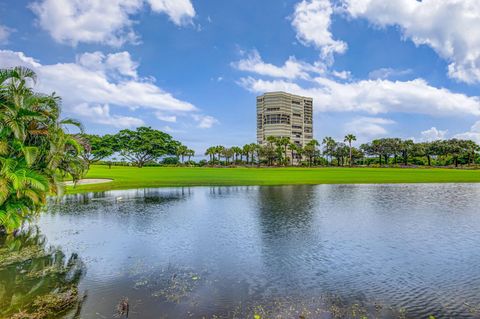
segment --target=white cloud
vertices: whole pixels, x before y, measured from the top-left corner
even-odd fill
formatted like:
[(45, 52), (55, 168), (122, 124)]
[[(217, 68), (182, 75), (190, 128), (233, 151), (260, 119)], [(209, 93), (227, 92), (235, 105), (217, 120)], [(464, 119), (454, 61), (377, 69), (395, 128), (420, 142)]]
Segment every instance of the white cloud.
[(193, 6), (190, 0), (148, 0), (149, 3), (153, 11), (158, 12), (162, 12), (166, 13), (175, 24), (179, 25), (183, 25), (191, 23), (192, 19), (195, 15), (195, 11)]
[(378, 26), (399, 26), (405, 38), (411, 39), (417, 45), (428, 45), (443, 58), (450, 62), (448, 73), (450, 77), (469, 83), (480, 82), (480, 0), (425, 0), (421, 1), (409, 0), (342, 0), (346, 13), (355, 18), (364, 18)]
[(3, 25), (0, 25), (0, 44), (4, 44), (7, 43), (10, 35), (13, 31), (14, 30)]
[(448, 132), (448, 130), (439, 130), (435, 127), (433, 127), (429, 129), (421, 132), (421, 141), (432, 141), (445, 139), (446, 136)]
[(329, 0), (304, 0), (296, 5), (293, 17), (292, 24), (297, 33), (297, 39), (304, 44), (307, 45), (313, 44), (316, 48), (320, 49), (323, 58), (331, 62), (334, 53), (343, 53), (347, 50), (347, 45), (345, 42), (333, 39), (333, 36), (330, 30), (331, 22), (331, 16), (333, 12), (332, 6)]
[(454, 136), (454, 138), (468, 140), (472, 140), (480, 144), (480, 121), (478, 121), (471, 127), (470, 131), (463, 133), (458, 134)]
[(239, 83), (251, 92), (260, 93), (271, 91), (286, 91), (305, 96), (310, 96), (314, 98), (314, 109), (318, 111), (357, 112), (364, 112), (372, 114), (376, 114), (393, 112), (414, 113), (438, 116), (450, 116), (471, 115), (480, 116), (480, 98), (452, 92), (444, 88), (438, 88), (431, 86), (425, 81), (421, 79), (416, 79), (411, 81), (365, 80), (348, 83), (341, 83), (322, 77), (316, 78), (313, 87), (304, 88), (295, 83), (282, 80), (265, 80), (250, 77), (241, 79)]
[(310, 78), (310, 73), (321, 74), (325, 71), (323, 64), (317, 63), (314, 65), (298, 60), (292, 56), (287, 60), (283, 66), (279, 67), (272, 64), (266, 63), (263, 61), (257, 50), (252, 50), (245, 59), (232, 63), (232, 66), (239, 70), (255, 73), (261, 75), (279, 78), (294, 79), (300, 78), (301, 79), (306, 79)]
[(192, 117), (197, 123), (197, 127), (200, 128), (210, 128), (214, 125), (219, 123), (219, 121), (215, 118), (211, 116), (205, 115), (203, 115), (193, 114)]
[(120, 76), (127, 76), (135, 79), (138, 77), (137, 73), (138, 63), (134, 62), (131, 58), (129, 52), (125, 51), (106, 55), (101, 52), (97, 51), (90, 53), (84, 53), (78, 56), (77, 57), (77, 64), (78, 64), (90, 70), (95, 71), (100, 71), (108, 74), (115, 77)]
[(388, 133), (388, 130), (383, 126), (395, 124), (393, 120), (383, 118), (369, 117), (357, 117), (345, 125), (346, 130), (362, 137), (368, 137), (368, 138), (385, 135)]
[(168, 115), (161, 112), (156, 112), (155, 114), (157, 118), (158, 119), (165, 122), (175, 123), (177, 120), (177, 116), (173, 115)]
[[(125, 43), (138, 43), (138, 36), (133, 29), (132, 15), (136, 14), (144, 8), (145, 0), (91, 0), (87, 1), (71, 0), (39, 0), (32, 3), (30, 7), (37, 17), (39, 26), (48, 32), (57, 42), (75, 45), (81, 42), (88, 43), (100, 43), (118, 47)], [(147, 0), (150, 6), (156, 13), (166, 13), (175, 24), (182, 25), (189, 22), (196, 15), (190, 0)]]
[[(74, 63), (60, 63), (48, 65), (44, 65), (20, 52), (5, 50), (0, 50), (0, 68), (10, 67), (21, 65), (32, 68), (38, 75), (38, 82), (37, 87), (38, 91), (48, 93), (54, 91), (63, 98), (63, 103), (67, 111), (75, 113), (74, 107), (85, 104), (92, 108), (98, 105), (103, 105), (103, 112), (107, 113), (104, 105), (117, 106), (133, 110), (140, 108), (151, 110), (155, 112), (166, 112), (170, 114), (186, 114), (197, 111), (196, 107), (190, 103), (177, 99), (157, 86), (151, 79), (138, 78), (136, 70), (137, 64), (131, 61), (129, 54), (125, 52), (105, 55), (98, 52), (79, 55)], [(97, 107), (96, 112), (102, 111)]]
[(408, 75), (412, 74), (412, 70), (410, 69), (403, 69), (385, 68), (382, 68), (371, 71), (368, 76), (371, 79), (389, 79)]
[(351, 72), (349, 71), (332, 71), (331, 74), (336, 77), (343, 80), (347, 80), (347, 79), (351, 78)]
[(103, 105), (97, 105), (89, 106), (86, 102), (78, 105), (73, 108), (73, 112), (78, 115), (88, 119), (94, 123), (103, 124), (120, 128), (124, 128), (137, 127), (141, 126), (145, 124), (142, 120), (138, 118), (125, 116), (115, 115), (110, 115), (110, 108), (108, 104)]

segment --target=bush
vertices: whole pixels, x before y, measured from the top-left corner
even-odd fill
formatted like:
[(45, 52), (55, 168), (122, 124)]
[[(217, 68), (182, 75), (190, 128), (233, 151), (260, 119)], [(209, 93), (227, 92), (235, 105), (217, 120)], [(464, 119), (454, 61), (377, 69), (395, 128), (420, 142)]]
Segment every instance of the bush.
[(161, 164), (164, 165), (177, 165), (181, 163), (177, 157), (165, 157), (164, 159), (163, 157)]

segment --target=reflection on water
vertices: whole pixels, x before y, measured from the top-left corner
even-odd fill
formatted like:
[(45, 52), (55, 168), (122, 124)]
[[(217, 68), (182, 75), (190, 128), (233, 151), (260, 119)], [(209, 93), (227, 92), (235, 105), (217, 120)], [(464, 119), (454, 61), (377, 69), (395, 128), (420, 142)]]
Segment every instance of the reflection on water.
[(84, 271), (83, 264), (74, 253), (68, 260), (61, 250), (51, 248), (47, 248), (44, 237), (40, 235), (37, 229), (33, 227), (20, 233), (15, 237), (0, 236), (0, 318), (36, 319), (66, 317), (71, 318), (78, 318), (84, 298), (79, 294), (78, 285)]
[(471, 184), (423, 185), (330, 185), (312, 186), (179, 188), (120, 191), (69, 196), (60, 204), (52, 203), (50, 211), (39, 219), (39, 227), (53, 245), (60, 245), (66, 254), (79, 253), (88, 270), (78, 288), (90, 294), (81, 310), (81, 318), (111, 318), (120, 299), (128, 297), (130, 304), (130, 318), (214, 318), (301, 318), (426, 318), (430, 315), (440, 318), (479, 318), (480, 299), (480, 186)]

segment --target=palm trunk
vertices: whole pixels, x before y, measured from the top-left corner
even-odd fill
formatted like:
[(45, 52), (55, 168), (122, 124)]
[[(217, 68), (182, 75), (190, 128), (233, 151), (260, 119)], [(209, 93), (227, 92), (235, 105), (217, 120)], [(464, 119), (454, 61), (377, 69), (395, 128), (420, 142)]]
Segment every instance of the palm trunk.
[(349, 164), (351, 168), (352, 166), (352, 150), (351, 141), (349, 144)]

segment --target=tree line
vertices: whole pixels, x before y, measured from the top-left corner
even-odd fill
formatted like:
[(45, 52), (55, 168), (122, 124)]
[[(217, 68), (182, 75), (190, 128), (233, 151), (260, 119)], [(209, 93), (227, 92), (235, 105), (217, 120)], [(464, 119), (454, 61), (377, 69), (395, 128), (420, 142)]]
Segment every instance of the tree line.
[(312, 140), (303, 147), (295, 143), (291, 142), (289, 138), (268, 136), (263, 145), (253, 143), (238, 147), (213, 146), (208, 148), (204, 154), (210, 157), (208, 163), (220, 165), (243, 164), (252, 164), (274, 166), (298, 165), (305, 166), (392, 166), (402, 165), (406, 166), (410, 165), (423, 166), (444, 166), (475, 165), (479, 162), (478, 154), (480, 147), (474, 141), (457, 139), (441, 140), (417, 143), (410, 139), (390, 138), (382, 138), (373, 140), (355, 147), (351, 144), (356, 140), (356, 136), (352, 134), (347, 134), (342, 141), (337, 141), (331, 137), (325, 137), (322, 141)]
[(352, 145), (357, 139), (355, 135), (351, 134), (346, 135), (343, 140), (338, 141), (331, 137), (326, 137), (320, 142), (314, 139), (303, 146), (293, 142), (287, 137), (280, 137), (268, 136), (264, 144), (249, 143), (242, 146), (234, 146), (228, 147), (221, 145), (208, 147), (204, 154), (207, 158), (194, 163), (191, 159), (196, 153), (164, 132), (145, 127), (141, 127), (134, 131), (123, 130), (116, 134), (103, 136), (82, 134), (77, 137), (82, 144), (84, 149), (82, 155), (89, 165), (110, 157), (107, 162), (128, 163), (140, 167), (147, 165), (179, 165), (202, 166), (209, 165), (222, 166), (243, 165), (258, 166), (262, 165), (269, 166), (401, 166), (415, 165), (420, 166), (445, 166), (474, 165), (479, 160), (477, 154), (480, 148), (476, 143), (470, 140), (453, 139), (428, 142), (415, 142), (409, 139), (391, 138), (382, 138), (373, 140), (356, 147)]

